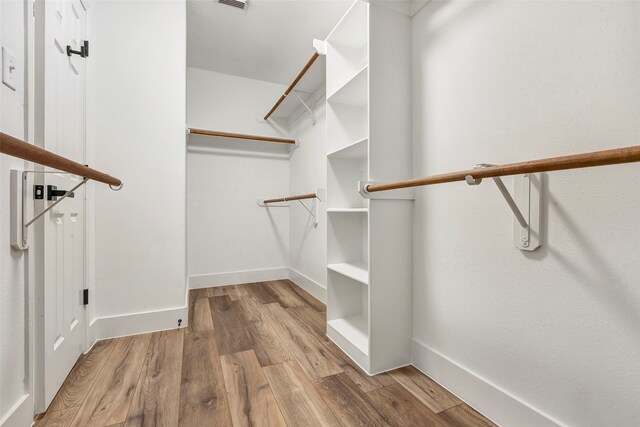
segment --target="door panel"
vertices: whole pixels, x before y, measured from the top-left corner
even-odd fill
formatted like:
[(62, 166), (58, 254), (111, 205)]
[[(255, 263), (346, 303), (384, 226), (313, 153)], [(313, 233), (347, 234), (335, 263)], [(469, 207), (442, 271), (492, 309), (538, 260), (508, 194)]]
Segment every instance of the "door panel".
[[(85, 349), (86, 325), (82, 294), (85, 287), (85, 192), (83, 186), (74, 192), (74, 198), (68, 197), (44, 216), (43, 251), (40, 263), (42, 270), (42, 347), (41, 358), (44, 408), (49, 405), (78, 358)], [(44, 148), (81, 163), (85, 163), (85, 77), (86, 59), (76, 55), (67, 56), (67, 44), (74, 50), (80, 50), (86, 33), (86, 10), (83, 3), (77, 0), (43, 1), (44, 24), (43, 41), (44, 64), (43, 77), (44, 108), (43, 113), (43, 142)], [(64, 173), (45, 173), (43, 184), (56, 186), (58, 190), (69, 190), (81, 182), (83, 178)], [(45, 205), (54, 203), (46, 200)]]

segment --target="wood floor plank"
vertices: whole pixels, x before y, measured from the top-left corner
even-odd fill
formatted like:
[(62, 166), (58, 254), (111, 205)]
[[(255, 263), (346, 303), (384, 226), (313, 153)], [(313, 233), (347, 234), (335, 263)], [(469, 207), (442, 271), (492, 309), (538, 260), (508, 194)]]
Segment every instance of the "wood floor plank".
[(96, 342), (89, 352), (80, 358), (68, 376), (63, 385), (48, 408), (48, 411), (55, 412), (70, 408), (76, 407), (81, 405), (99, 373), (105, 364), (110, 354), (115, 346), (113, 340), (104, 340)]
[(212, 297), (229, 295), (227, 286), (219, 286), (215, 287), (212, 287), (207, 289), (208, 293), (208, 297)]
[(367, 393), (377, 410), (383, 417), (387, 423), (394, 427), (416, 426), (433, 427), (445, 427), (446, 425), (439, 416), (429, 409), (412, 394), (398, 383), (377, 389)]
[(211, 333), (203, 332), (197, 332), (185, 335), (184, 343), (180, 395), (179, 425), (184, 427), (201, 426), (211, 426), (228, 427), (232, 424), (223, 377), (221, 364), (215, 337)]
[(73, 425), (82, 426), (105, 426), (125, 422), (134, 394), (139, 376), (143, 366), (152, 334), (144, 334), (114, 339), (115, 345), (106, 364), (100, 372), (73, 421)]
[(385, 372), (383, 373), (374, 375), (373, 378), (379, 383), (383, 386), (386, 386), (391, 385), (396, 383), (396, 380), (388, 373), (390, 372)]
[(367, 395), (359, 390), (359, 389), (349, 378), (346, 374), (343, 373), (323, 378), (317, 381), (315, 386), (324, 400), (339, 420), (344, 426), (388, 426), (388, 424), (376, 409)]
[(239, 309), (238, 302), (232, 301), (228, 295), (224, 296), (212, 297), (209, 298), (211, 313), (215, 330), (218, 350), (221, 355), (251, 350), (254, 346), (245, 321)]
[(184, 331), (176, 329), (154, 333), (151, 338), (142, 372), (140, 376), (131, 406), (128, 413), (126, 423), (126, 427), (139, 426), (174, 426), (178, 424), (179, 412), (182, 356)]
[(277, 303), (277, 301), (270, 292), (267, 291), (267, 286), (265, 282), (256, 283), (245, 285), (245, 290), (250, 298), (254, 299), (256, 301), (260, 304), (266, 304)]
[(283, 308), (300, 307), (306, 305), (304, 301), (293, 292), (289, 288), (283, 281), (267, 281), (266, 284), (266, 289), (273, 297)]
[(326, 311), (326, 305), (309, 293), (294, 283), (290, 280), (285, 280), (280, 281), (285, 285), (302, 300), (305, 302), (306, 306), (316, 311), (321, 312)]
[(268, 317), (276, 331), (309, 379), (313, 380), (342, 372), (342, 368), (336, 363), (334, 358), (321, 340), (309, 333), (302, 327), (278, 304), (267, 304), (258, 306)]
[(286, 311), (297, 321), (312, 333), (316, 334), (323, 339), (326, 337), (326, 312), (318, 312), (307, 306), (302, 306), (300, 307), (295, 307), (287, 308)]
[[(323, 342), (328, 351), (327, 355), (338, 365), (364, 393), (383, 387), (387, 381), (377, 381), (381, 376), (370, 376), (365, 372), (340, 349), (332, 340), (325, 336)], [(396, 383), (394, 379), (392, 383)]]
[(226, 285), (222, 286), (214, 287), (208, 289), (209, 293), (209, 297), (221, 296), (228, 295), (232, 301), (236, 301), (240, 300), (246, 296), (246, 291), (242, 287), (242, 285)]
[(257, 302), (251, 298), (246, 297), (239, 303), (250, 334), (253, 342), (253, 349), (262, 367), (286, 362), (294, 359), (287, 347), (279, 336), (275, 331), (272, 324), (265, 314), (261, 311)]
[(278, 404), (288, 425), (293, 426), (334, 426), (338, 427), (341, 425), (326, 404), (320, 395), (305, 375), (296, 362), (290, 362), (282, 364), (264, 367), (263, 370), (276, 398)]
[(204, 298), (208, 298), (208, 289), (189, 289), (189, 307), (188, 320), (189, 328), (188, 332), (192, 330), (192, 326), (194, 323), (194, 318), (195, 312), (194, 308), (195, 302), (199, 299)]
[(437, 413), (458, 405), (463, 402), (450, 392), (422, 373), (412, 366), (408, 366), (388, 372), (393, 378), (415, 396), (424, 404), (433, 411)]
[(231, 299), (235, 301), (237, 301), (245, 299), (248, 297), (248, 292), (245, 285), (231, 285), (230, 288), (229, 294)]
[(193, 304), (193, 308), (191, 310), (193, 314), (190, 318), (189, 332), (200, 332), (209, 330), (213, 330), (213, 324), (209, 301), (208, 297), (196, 299)]
[(69, 427), (74, 425), (73, 421), (77, 413), (80, 408), (76, 406), (55, 411), (48, 410), (43, 417), (39, 419), (34, 423), (34, 427)]
[(232, 420), (235, 427), (244, 426), (282, 426), (286, 425), (275, 398), (253, 350), (220, 356), (226, 389), (228, 394)]
[(474, 409), (463, 403), (454, 407), (453, 407), (439, 413), (438, 416), (441, 417), (445, 425), (452, 427), (496, 427), (496, 425)]

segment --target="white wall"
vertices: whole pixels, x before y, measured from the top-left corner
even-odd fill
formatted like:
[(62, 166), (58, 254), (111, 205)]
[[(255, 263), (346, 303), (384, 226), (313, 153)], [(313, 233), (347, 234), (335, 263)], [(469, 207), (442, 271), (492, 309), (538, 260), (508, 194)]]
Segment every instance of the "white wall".
[[(512, 244), (512, 214), (490, 180), (475, 188), (459, 183), (416, 189), (414, 324), (417, 354), (429, 354), (458, 367), (563, 423), (579, 426), (629, 426), (638, 424), (640, 387), (640, 266), (637, 247), (640, 240), (638, 164), (550, 173), (545, 186), (543, 248), (533, 253), (519, 252)], [(633, 145), (637, 145), (640, 134), (640, 80), (637, 73), (640, 62), (640, 3), (634, 2), (438, 2), (428, 4), (413, 20), (414, 74), (414, 175), (419, 176), (469, 168), (480, 162), (500, 163)], [(416, 363), (495, 420), (506, 425), (529, 425), (526, 419), (513, 420), (509, 405), (489, 401), (477, 390), (418, 359)]]
[[(320, 222), (315, 228), (313, 219), (307, 210), (298, 203), (292, 203), (290, 209), (290, 246), (289, 265), (291, 269), (291, 279), (321, 300), (326, 301), (327, 263), (327, 228), (326, 201), (316, 201), (316, 213)], [(313, 125), (311, 117), (306, 111), (297, 117), (291, 124), (291, 134), (300, 139), (300, 147), (294, 151), (290, 161), (290, 194), (306, 194), (321, 188), (326, 190), (327, 174), (326, 156), (327, 152), (326, 137), (326, 123), (324, 85), (314, 96), (316, 103), (316, 124)], [(311, 201), (304, 201), (307, 206), (311, 207)]]
[[(11, 425), (23, 421), (22, 415), (30, 416), (31, 407), (27, 407), (27, 412), (21, 411), (18, 406), (30, 392), (28, 353), (29, 346), (28, 319), (29, 313), (27, 308), (28, 294), (26, 276), (26, 253), (11, 249), (10, 242), (10, 172), (12, 168), (24, 170), (26, 162), (6, 155), (0, 155), (0, 392), (0, 425)], [(25, 129), (25, 114), (26, 102), (24, 78), (25, 62), (25, 3), (21, 0), (3, 0), (0, 4), (0, 45), (6, 47), (16, 56), (18, 67), (17, 89), (15, 92), (0, 82), (0, 130), (21, 139), (27, 139)]]
[(175, 326), (181, 308), (185, 306), (186, 280), (185, 147), (186, 91), (186, 14), (184, 0), (166, 1), (101, 1), (92, 3), (94, 35), (88, 82), (89, 104), (89, 134), (95, 149), (96, 167), (122, 179), (124, 186), (120, 192), (113, 192), (106, 186), (96, 185), (95, 222), (95, 305), (95, 312), (102, 325), (98, 337), (116, 334), (141, 332), (140, 319), (135, 316), (122, 317), (127, 321), (116, 325), (111, 317), (166, 310), (168, 316), (161, 321), (156, 318), (142, 329), (161, 329)]
[[(191, 287), (205, 287), (238, 282), (255, 281), (287, 277), (289, 246), (289, 208), (262, 208), (255, 203), (259, 196), (283, 196), (289, 193), (289, 159), (258, 151), (230, 152), (222, 153), (209, 150), (215, 146), (214, 138), (199, 137), (198, 148), (189, 151), (187, 158), (188, 181), (187, 192), (188, 232), (188, 269)], [(188, 96), (187, 121), (191, 127), (220, 131), (261, 135), (279, 135), (288, 136), (284, 129), (278, 130), (267, 124), (258, 122), (255, 116), (264, 115), (286, 88), (281, 85), (207, 71), (199, 69), (188, 68)], [(259, 150), (271, 144), (258, 142), (253, 144)]]
[(289, 130), (287, 124), (279, 125), (273, 120), (266, 122), (257, 120), (265, 115), (283, 93), (287, 86), (274, 83), (246, 78), (189, 67), (187, 71), (188, 91), (187, 122), (190, 127), (226, 132), (270, 136), (278, 136), (289, 137)]

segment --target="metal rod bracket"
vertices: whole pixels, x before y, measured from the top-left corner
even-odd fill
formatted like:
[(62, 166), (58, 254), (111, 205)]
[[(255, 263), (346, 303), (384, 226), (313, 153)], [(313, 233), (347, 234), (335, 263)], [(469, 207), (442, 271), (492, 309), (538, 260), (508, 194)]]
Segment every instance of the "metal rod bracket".
[[(540, 233), (540, 215), (539, 211), (540, 203), (540, 188), (541, 178), (540, 174), (526, 174), (514, 176), (515, 200), (500, 177), (494, 177), (492, 178), (498, 189), (506, 201), (514, 216), (514, 242), (517, 248), (524, 251), (533, 251), (541, 246)], [(472, 175), (468, 175), (464, 178), (468, 185), (479, 185), (483, 179), (476, 179)], [(474, 168), (485, 168), (495, 166), (490, 164), (478, 164)], [(535, 181), (532, 185), (532, 180)]]
[(316, 120), (315, 104), (316, 104), (314, 95), (312, 94), (311, 96), (312, 106), (307, 105), (300, 95), (299, 95), (298, 91), (294, 90), (293, 92), (301, 103), (309, 113), (311, 116), (312, 121), (312, 125), (316, 125), (317, 119)]
[(367, 199), (374, 199), (397, 200), (415, 200), (414, 189), (412, 188), (404, 188), (386, 192), (376, 192), (372, 193), (367, 190), (368, 186), (378, 184), (380, 183), (376, 181), (358, 181), (358, 185), (357, 189), (362, 198)]

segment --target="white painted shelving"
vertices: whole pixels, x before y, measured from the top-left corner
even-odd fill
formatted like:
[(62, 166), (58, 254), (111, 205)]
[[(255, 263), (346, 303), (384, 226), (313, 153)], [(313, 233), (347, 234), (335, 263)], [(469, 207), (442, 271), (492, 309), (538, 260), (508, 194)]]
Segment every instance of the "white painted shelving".
[(358, 181), (379, 181), (409, 178), (411, 173), (411, 23), (408, 17), (363, 1), (356, 1), (327, 38), (327, 180), (328, 244), (327, 335), (367, 372), (373, 374), (409, 364), (411, 355), (412, 297), (412, 201), (362, 197), (358, 191)]
[(328, 269), (366, 285), (368, 285), (369, 275), (368, 266), (362, 263), (340, 263), (336, 264), (329, 264)]

